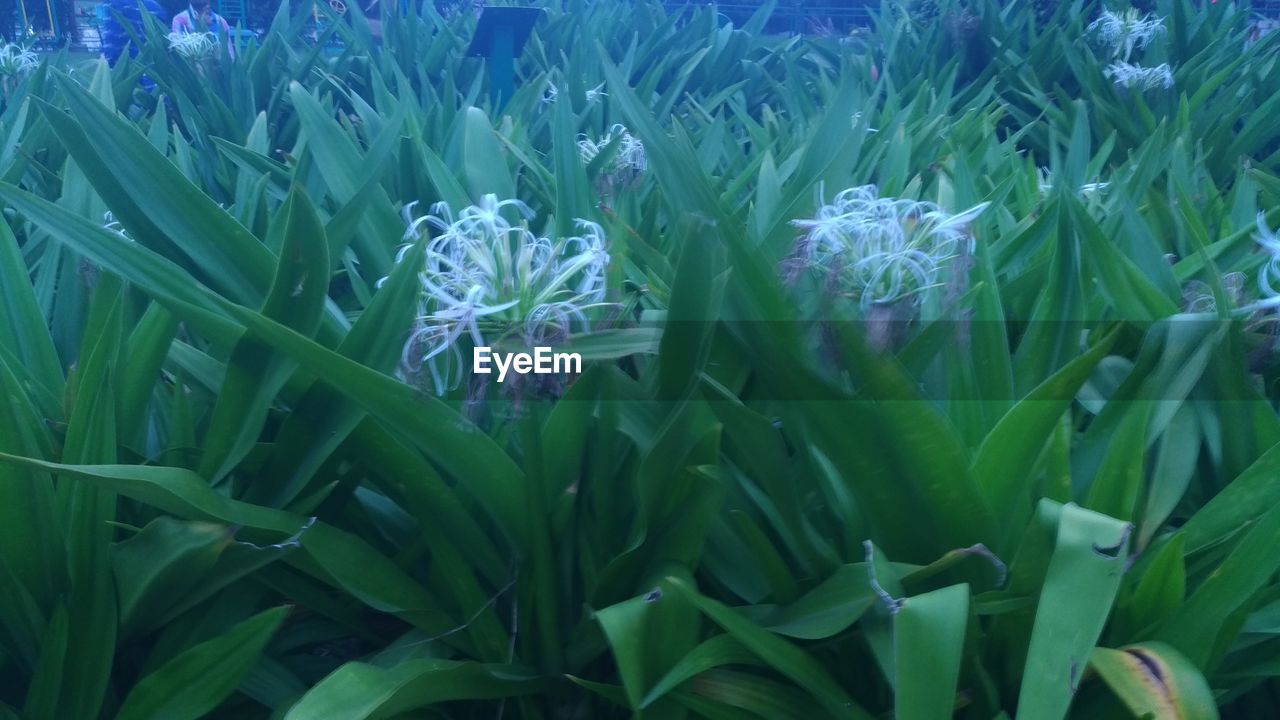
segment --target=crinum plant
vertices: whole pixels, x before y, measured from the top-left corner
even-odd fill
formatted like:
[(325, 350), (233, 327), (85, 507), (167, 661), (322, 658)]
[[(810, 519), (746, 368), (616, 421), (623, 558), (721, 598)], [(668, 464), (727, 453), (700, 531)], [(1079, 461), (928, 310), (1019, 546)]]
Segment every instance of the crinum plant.
[(218, 39), (215, 34), (206, 32), (175, 32), (168, 35), (169, 47), (182, 57), (194, 60), (202, 60), (211, 57), (218, 52)]
[(1104, 10), (1101, 16), (1086, 28), (1113, 57), (1126, 63), (1130, 58), (1134, 49), (1145, 49), (1156, 36), (1164, 33), (1164, 18), (1148, 15), (1142, 15), (1134, 8), (1121, 13)]
[(1249, 315), (1274, 312), (1280, 305), (1280, 253), (1280, 233), (1271, 230), (1267, 223), (1265, 213), (1259, 213), (1256, 220), (1257, 232), (1254, 239), (1263, 251), (1265, 259), (1257, 274), (1257, 284), (1259, 299), (1240, 308), (1239, 313)]
[(1111, 79), (1118, 85), (1130, 88), (1151, 89), (1172, 87), (1173, 83), (1172, 69), (1167, 63), (1152, 67), (1145, 67), (1121, 61), (1111, 64), (1104, 70), (1104, 74)]
[[(447, 203), (436, 203), (430, 214), (412, 219), (412, 204), (404, 209), (408, 227), (404, 238), (412, 242), (399, 252), (399, 262), (413, 242), (425, 242), (423, 266), (419, 274), (421, 289), (416, 324), (403, 350), (403, 368), (407, 376), (428, 375), (438, 394), (457, 386), (463, 375), (463, 343), (481, 347), (508, 340), (527, 346), (562, 341), (572, 333), (589, 328), (591, 311), (605, 306), (606, 283), (605, 274), (609, 261), (604, 231), (597, 223), (576, 219), (579, 235), (553, 239), (535, 234), (527, 226), (534, 213), (522, 201), (487, 194), (476, 205), (466, 206), (455, 215)], [(433, 237), (422, 237), (425, 227), (438, 231)], [(518, 222), (510, 222), (503, 213), (518, 216)]]
[(798, 272), (808, 269), (826, 277), (828, 285), (840, 295), (855, 299), (864, 313), (877, 306), (893, 305), (903, 301), (916, 302), (926, 290), (942, 285), (952, 260), (958, 256), (971, 254), (973, 239), (967, 226), (986, 209), (989, 203), (982, 203), (957, 214), (948, 213), (934, 203), (903, 198), (880, 197), (875, 185), (866, 185), (847, 189), (837, 194), (829, 205), (821, 201), (815, 217), (795, 220), (791, 224), (803, 231), (787, 264), (788, 274), (794, 279)]
[(7, 98), (19, 79), (26, 74), (38, 64), (38, 59), (35, 53), (24, 47), (11, 42), (0, 47), (0, 85), (3, 89), (4, 95)]
[[(607, 94), (604, 90), (604, 82), (594, 87), (585, 90), (585, 99), (588, 107), (599, 103)], [(553, 81), (548, 81), (543, 96), (540, 101), (540, 105), (547, 105), (557, 102), (559, 95), (559, 88)]]
[(603, 152), (616, 143), (617, 146), (601, 173), (602, 193), (607, 194), (612, 187), (634, 182), (642, 176), (648, 167), (647, 154), (643, 143), (621, 124), (614, 124), (608, 133), (594, 140), (586, 135), (580, 135), (577, 143), (581, 160), (584, 165), (589, 165)]
[(1103, 72), (1118, 86), (1145, 90), (1173, 87), (1172, 69), (1166, 62), (1150, 68), (1130, 61), (1135, 49), (1144, 50), (1158, 36), (1165, 33), (1164, 18), (1140, 13), (1133, 8), (1121, 13), (1104, 10), (1101, 16), (1089, 25), (1086, 29), (1113, 60)]
[(26, 73), (38, 64), (38, 59), (35, 53), (29, 49), (13, 43), (8, 43), (0, 47), (0, 76), (7, 77), (17, 76)]

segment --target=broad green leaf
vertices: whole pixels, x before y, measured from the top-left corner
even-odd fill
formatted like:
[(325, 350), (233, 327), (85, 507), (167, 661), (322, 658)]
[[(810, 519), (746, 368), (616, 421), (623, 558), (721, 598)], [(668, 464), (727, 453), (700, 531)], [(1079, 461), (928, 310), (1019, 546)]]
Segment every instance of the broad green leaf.
[(233, 539), (227, 527), (203, 522), (184, 522), (163, 516), (154, 520), (133, 537), (116, 545), (111, 556), (118, 596), (122, 637), (131, 637), (135, 629), (162, 615), (167, 608), (177, 602), (201, 580), (203, 575), (213, 568), (221, 553)]
[(762, 665), (760, 659), (729, 634), (721, 634), (706, 640), (690, 651), (664, 676), (654, 684), (641, 703), (641, 708), (647, 708), (668, 693), (678, 688), (691, 679), (711, 669), (728, 665)]
[(839, 717), (869, 718), (872, 717), (852, 699), (814, 658), (790, 643), (770, 633), (730, 608), (715, 600), (701, 595), (678, 579), (672, 579), (671, 584), (712, 620), (765, 662), (797, 685), (807, 690), (830, 712)]
[(463, 164), (463, 173), (470, 191), (472, 203), (478, 203), (485, 194), (495, 194), (501, 200), (515, 197), (515, 189), (501, 146), (484, 112), (475, 106), (466, 109), (462, 127), (461, 145)]
[(835, 572), (816, 587), (795, 601), (779, 608), (764, 618), (763, 623), (772, 632), (801, 639), (817, 640), (835, 636), (847, 629), (872, 607), (876, 600), (865, 562), (839, 566)]
[(895, 716), (900, 720), (910, 720), (946, 717), (952, 714), (956, 704), (956, 692), (969, 617), (969, 590), (967, 585), (953, 585), (932, 592), (906, 598), (895, 614), (893, 622), (895, 663)]
[(1238, 614), (1252, 607), (1256, 595), (1270, 580), (1280, 566), (1280, 555), (1274, 552), (1275, 537), (1280, 536), (1280, 504), (1266, 508), (1263, 514), (1247, 526), (1241, 538), (1226, 558), (1190, 595), (1187, 601), (1161, 625), (1156, 637), (1179, 650), (1200, 668), (1213, 668), (1226, 651), (1237, 630)]
[(27, 266), (8, 221), (3, 219), (0, 223), (0, 347), (11, 348), (34, 379), (52, 393), (61, 394), (63, 379), (60, 363), (45, 321), (34, 295)]
[(139, 131), (66, 78), (58, 77), (58, 83), (78, 124), (70, 126), (59, 112), (46, 107), (45, 117), (59, 124), (59, 136), (72, 149), (91, 181), (121, 223), (140, 237), (160, 234), (199, 268), (205, 277), (238, 302), (258, 303), (265, 296), (273, 264), (270, 251), (190, 181), (172, 163), (157, 152)]
[(1059, 420), (1094, 369), (1115, 343), (1116, 333), (1111, 332), (1098, 342), (1034, 389), (1002, 418), (977, 450), (973, 463), (973, 475), (982, 486), (992, 508), (999, 518), (1015, 511), (1020, 500), (1028, 500), (1032, 470)]
[(121, 720), (196, 720), (207, 715), (231, 694), (261, 654), (285, 618), (288, 608), (281, 607), (265, 611), (240, 623), (222, 635), (188, 649), (152, 673), (141, 679), (125, 699), (117, 716)]
[(1090, 659), (1090, 665), (1135, 716), (1174, 720), (1213, 720), (1219, 717), (1213, 694), (1207, 681), (1199, 669), (1183, 655), (1170, 646), (1159, 643), (1144, 643), (1117, 649), (1095, 648)]
[(326, 720), (337, 717), (352, 720), (389, 718), (447, 701), (511, 697), (537, 691), (544, 686), (540, 678), (516, 667), (430, 659), (404, 661), (393, 668), (385, 669), (361, 663), (347, 663), (318, 683), (284, 715), (284, 720)]
[(1101, 633), (1118, 589), (1127, 556), (1132, 528), (1125, 523), (1073, 505), (1066, 505), (1061, 511), (1056, 542), (1038, 602), (1018, 703), (1018, 716), (1056, 720), (1064, 717), (1083, 677), (1091, 652)]
[(1275, 481), (1280, 474), (1280, 445), (1269, 450), (1202, 507), (1179, 530), (1189, 553), (1197, 552), (1238, 532), (1241, 528), (1259, 520), (1269, 509), (1280, 505), (1280, 482)]
[[(242, 339), (233, 350), (204, 442), (199, 471), (216, 484), (241, 461), (257, 440), (272, 402), (296, 367), (294, 363), (277, 356), (259, 340), (251, 337)], [(311, 203), (300, 190), (294, 189), (275, 220), (280, 225), (284, 240), (274, 280), (261, 311), (264, 315), (307, 336), (313, 335), (319, 327), (329, 284), (329, 260), (323, 227)]]

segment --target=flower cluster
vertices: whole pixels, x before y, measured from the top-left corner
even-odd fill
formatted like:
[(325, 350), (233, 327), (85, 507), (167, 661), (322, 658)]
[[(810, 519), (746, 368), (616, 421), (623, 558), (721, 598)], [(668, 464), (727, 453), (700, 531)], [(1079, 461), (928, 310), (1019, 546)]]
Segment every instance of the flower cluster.
[(1144, 49), (1157, 36), (1165, 31), (1164, 18), (1147, 15), (1139, 15), (1138, 10), (1131, 9), (1121, 14), (1104, 10), (1101, 16), (1087, 27), (1086, 31), (1094, 34), (1100, 43), (1109, 49), (1112, 55), (1122, 61), (1127, 62), (1135, 48)]
[(190, 59), (204, 59), (215, 55), (218, 51), (218, 39), (215, 34), (206, 32), (202, 33), (194, 32), (175, 32), (168, 35), (169, 47), (183, 57)]
[(1163, 64), (1153, 67), (1144, 67), (1124, 62), (1116, 62), (1107, 67), (1104, 73), (1118, 85), (1131, 88), (1151, 89), (1172, 87), (1174, 81), (1171, 68), (1168, 64)]
[(1103, 72), (1118, 86), (1146, 90), (1172, 87), (1174, 81), (1171, 67), (1167, 63), (1149, 68), (1129, 61), (1135, 49), (1144, 49), (1158, 36), (1165, 32), (1164, 18), (1141, 14), (1131, 9), (1121, 14), (1104, 10), (1101, 16), (1087, 27), (1087, 32), (1091, 33), (1107, 51), (1113, 61)]
[(1271, 33), (1280, 31), (1280, 20), (1265, 17), (1260, 15), (1256, 15), (1250, 24), (1244, 45), (1246, 49), (1259, 42), (1267, 35)]
[[(603, 92), (604, 82), (595, 87), (585, 90), (585, 96), (586, 102), (589, 107), (600, 102), (601, 98), (607, 97), (607, 93)], [(541, 100), (541, 104), (545, 105), (553, 103), (557, 101), (559, 94), (559, 88), (552, 82), (548, 81), (547, 87)]]
[(626, 127), (620, 124), (616, 124), (611, 127), (610, 132), (594, 141), (585, 135), (580, 135), (578, 141), (579, 153), (583, 164), (589, 164), (603, 151), (616, 141), (618, 146), (607, 173), (616, 174), (629, 172), (637, 174), (642, 173), (647, 169), (647, 158), (643, 142), (631, 135)]
[(597, 191), (603, 196), (612, 195), (615, 187), (629, 185), (638, 182), (648, 168), (647, 157), (643, 143), (631, 134), (626, 127), (620, 124), (616, 124), (611, 127), (609, 132), (595, 140), (585, 135), (579, 135), (577, 143), (581, 162), (588, 166), (602, 154), (607, 155), (596, 179)]
[[(604, 233), (599, 224), (577, 219), (580, 234), (555, 240), (535, 235), (527, 226), (534, 213), (518, 199), (501, 200), (491, 194), (455, 215), (446, 203), (437, 203), (428, 215), (411, 220), (412, 205), (405, 207), (406, 241), (421, 242), (424, 225), (438, 232), (425, 240), (423, 267), (419, 273), (421, 291), (415, 328), (404, 348), (403, 365), (410, 374), (427, 370), (438, 394), (457, 385), (463, 374), (463, 350), (458, 344), (465, 339), (477, 346), (487, 346), (511, 337), (531, 346), (565, 339), (571, 332), (588, 328), (590, 310), (604, 306), (606, 284), (605, 273), (609, 260)], [(517, 223), (509, 222), (504, 213), (521, 218)], [(402, 260), (410, 244), (396, 258)]]
[(857, 298), (864, 310), (876, 305), (887, 305), (906, 299), (917, 299), (922, 291), (939, 285), (950, 260), (958, 255), (971, 253), (973, 240), (967, 225), (985, 210), (989, 203), (983, 203), (957, 214), (949, 214), (933, 203), (900, 198), (882, 198), (873, 184), (844, 190), (829, 204), (822, 203), (813, 218), (796, 220), (791, 223), (803, 231), (790, 262), (792, 269), (814, 268), (826, 273), (842, 292)]
[(9, 43), (0, 48), (0, 76), (9, 77), (24, 74), (38, 65), (38, 58), (34, 52), (17, 44)]
[[(1218, 309), (1217, 302), (1212, 290), (1207, 283), (1197, 280), (1192, 280), (1184, 287), (1183, 300), (1186, 313), (1216, 313)], [(1246, 274), (1238, 272), (1229, 272), (1222, 276), (1221, 285), (1230, 306), (1239, 306), (1244, 304)]]
[[(1048, 168), (1042, 167), (1038, 171), (1039, 183), (1038, 183), (1041, 193), (1048, 194), (1053, 188), (1053, 180), (1051, 171)], [(1096, 182), (1092, 183), (1085, 183), (1078, 188), (1078, 193), (1082, 195), (1088, 195), (1100, 192), (1108, 188), (1111, 183), (1105, 182)]]

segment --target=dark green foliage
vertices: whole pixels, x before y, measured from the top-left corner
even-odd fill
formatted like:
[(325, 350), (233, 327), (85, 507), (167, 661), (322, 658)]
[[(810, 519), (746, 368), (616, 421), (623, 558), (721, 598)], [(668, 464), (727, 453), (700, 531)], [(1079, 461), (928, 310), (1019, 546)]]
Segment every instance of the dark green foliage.
[[(313, 43), (307, 13), (279, 12), (264, 38), (230, 58), (181, 58), (153, 26), (139, 58), (113, 67), (58, 57), (6, 84), (0, 130), (0, 717), (61, 718), (939, 718), (1267, 717), (1276, 714), (1280, 437), (1272, 315), (1250, 308), (1268, 259), (1255, 240), (1280, 224), (1277, 38), (1247, 45), (1243, 14), (1165, 1), (1167, 33), (1140, 58), (1173, 66), (1173, 88), (1123, 89), (1104, 74), (1111, 60), (1083, 34), (1097, 8), (1015, 6), (976, 0), (877, 13), (875, 33), (805, 38), (764, 35), (765, 15), (732, 29), (708, 9), (573, 1), (543, 17), (518, 66), (520, 88), (500, 116), (487, 109), (484, 67), (463, 55), (475, 18), (433, 9), (382, 18), (380, 46), (362, 16), (329, 17)], [(492, 193), (529, 204), (531, 233), (562, 239), (580, 218), (600, 224), (608, 240), (608, 310), (558, 345), (584, 354), (582, 375), (514, 386), (472, 377), (437, 394), (401, 366), (421, 297), (426, 242), (404, 248), (405, 222), (443, 200), (456, 212)], [(975, 207), (937, 285), (879, 304), (861, 304), (837, 253), (808, 265), (796, 224), (844, 189), (870, 184), (881, 198), (934, 203), (948, 216)], [(646, 167), (619, 172), (619, 123), (644, 144)], [(614, 134), (584, 161), (578, 141)], [(909, 234), (931, 219), (911, 215), (896, 230)], [(144, 68), (160, 95), (136, 89)]]

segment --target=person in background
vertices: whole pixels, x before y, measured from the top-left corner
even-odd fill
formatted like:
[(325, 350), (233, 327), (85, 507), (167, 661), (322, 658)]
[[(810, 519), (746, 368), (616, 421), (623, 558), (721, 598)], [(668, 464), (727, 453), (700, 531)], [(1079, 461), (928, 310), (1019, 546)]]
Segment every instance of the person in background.
[(113, 67), (123, 53), (126, 46), (130, 47), (129, 55), (134, 58), (138, 53), (138, 46), (129, 44), (132, 39), (130, 31), (139, 39), (144, 38), (144, 13), (149, 14), (163, 24), (165, 16), (164, 9), (154, 0), (108, 0), (103, 3), (101, 32), (102, 54)]
[(173, 17), (171, 29), (173, 33), (206, 32), (212, 32), (221, 39), (225, 40), (229, 57), (234, 59), (235, 55), (229, 23), (223, 17), (212, 11), (211, 0), (193, 0), (187, 10), (181, 12)]

